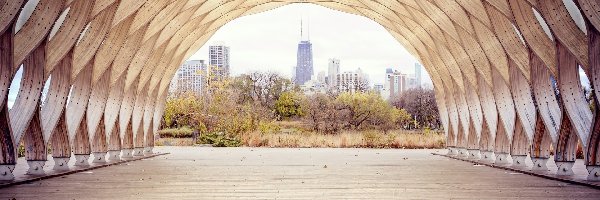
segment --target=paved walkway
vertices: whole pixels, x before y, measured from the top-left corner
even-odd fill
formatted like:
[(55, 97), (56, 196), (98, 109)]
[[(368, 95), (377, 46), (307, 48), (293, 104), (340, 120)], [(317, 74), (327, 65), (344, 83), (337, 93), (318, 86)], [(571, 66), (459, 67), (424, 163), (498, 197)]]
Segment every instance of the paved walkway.
[(159, 152), (168, 152), (172, 154), (112, 166), (12, 187), (0, 190), (0, 199), (97, 199), (101, 198), (116, 199), (267, 199), (402, 199), (406, 198), (429, 199), (475, 198), (574, 199), (599, 199), (600, 190), (479, 165), (430, 154), (438, 150), (351, 149), (298, 149), (163, 147), (155, 150)]

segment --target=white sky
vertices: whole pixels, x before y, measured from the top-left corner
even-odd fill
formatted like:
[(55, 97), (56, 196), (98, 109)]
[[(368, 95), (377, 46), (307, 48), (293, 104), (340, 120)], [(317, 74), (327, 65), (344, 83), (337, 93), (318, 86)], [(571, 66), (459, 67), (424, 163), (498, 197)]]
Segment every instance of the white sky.
[[(197, 52), (189, 60), (195, 59), (208, 60), (208, 46), (220, 42), (230, 47), (231, 70), (232, 76), (253, 71), (267, 71), (276, 72), (291, 77), (292, 73), (292, 67), (296, 65), (296, 57), (297, 45), (300, 40), (300, 19), (304, 18), (304, 30), (310, 29), (310, 39), (313, 46), (313, 59), (315, 75), (320, 71), (327, 71), (327, 63), (329, 58), (339, 58), (341, 65), (341, 71), (353, 71), (359, 67), (368, 74), (372, 83), (384, 83), (385, 69), (390, 67), (406, 73), (414, 73), (414, 63), (418, 61), (404, 49), (382, 26), (367, 18), (337, 11), (317, 5), (296, 3), (261, 13), (239, 18), (225, 25)], [(423, 68), (423, 82), (431, 82)]]

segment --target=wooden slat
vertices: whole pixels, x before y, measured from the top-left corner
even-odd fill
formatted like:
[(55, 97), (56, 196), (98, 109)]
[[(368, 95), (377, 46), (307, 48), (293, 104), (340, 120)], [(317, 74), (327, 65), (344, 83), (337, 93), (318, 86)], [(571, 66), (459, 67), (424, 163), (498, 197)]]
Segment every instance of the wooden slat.
[(44, 81), (43, 73), (45, 61), (45, 42), (42, 42), (25, 60), (23, 66), (23, 72), (20, 90), (14, 103), (13, 107), (10, 111), (10, 119), (11, 125), (15, 139), (15, 142), (18, 143), (25, 132), (29, 124), (36, 112), (38, 112), (39, 103)]
[(96, 54), (96, 52), (102, 43), (107, 33), (110, 29), (110, 25), (112, 21), (114, 13), (117, 7), (116, 3), (112, 5), (102, 11), (89, 23), (89, 28), (83, 33), (83, 35), (78, 43), (74, 48), (73, 57), (73, 70), (71, 74), (71, 79), (75, 79), (83, 68), (87, 66)]
[(50, 51), (47, 52), (45, 73), (50, 73), (71, 50), (88, 21), (89, 16), (91, 12), (94, 1), (88, 0), (76, 0), (71, 6), (69, 11), (57, 33), (52, 38), (48, 43), (47, 47)]
[(53, 157), (56, 158), (67, 158), (71, 157), (71, 148), (70, 141), (68, 137), (68, 132), (66, 122), (66, 114), (62, 113), (59, 119), (57, 124), (54, 129), (50, 139), (51, 148), (52, 152), (51, 152)]
[(531, 6), (527, 3), (522, 0), (510, 0), (511, 4), (512, 12), (514, 13), (516, 25), (518, 26), (523, 37), (529, 47), (543, 62), (543, 64), (549, 68), (551, 73), (555, 76), (558, 76), (556, 65), (556, 52), (554, 43), (546, 34), (535, 16)]
[(63, 114), (71, 86), (70, 74), (71, 70), (72, 58), (72, 51), (64, 56), (61, 62), (56, 66), (52, 72), (52, 77), (45, 101), (41, 110), (42, 128), (44, 136), (44, 139), (48, 142), (57, 124), (64, 114)]
[(583, 148), (587, 148), (587, 143), (590, 134), (593, 116), (585, 99), (580, 81), (579, 67), (578, 67), (576, 59), (561, 42), (557, 42), (557, 52), (559, 76), (559, 87), (561, 96), (567, 115), (563, 115), (563, 119), (564, 119), (569, 119), (574, 129), (577, 136), (581, 139)]
[[(67, 118), (67, 123), (69, 135), (69, 139), (72, 141), (74, 140), (77, 133), (83, 131), (87, 134), (87, 120), (84, 120), (85, 115), (91, 91), (92, 90), (91, 83), (92, 65), (88, 64), (73, 82), (70, 96), (68, 105), (65, 112), (68, 113)], [(82, 127), (81, 122), (85, 121), (86, 130), (78, 130)]]
[(518, 36), (511, 21), (494, 8), (486, 4), (486, 9), (491, 18), (496, 19), (491, 22), (495, 32), (506, 53), (517, 65), (520, 70), (524, 75), (528, 79), (530, 71), (529, 70), (529, 61), (527, 51), (525, 45), (521, 43), (521, 41)]
[(16, 33), (14, 41), (15, 41), (14, 54), (14, 68), (17, 69), (30, 53), (32, 53), (44, 40), (51, 29), (56, 19), (57, 19), (63, 8), (64, 0), (40, 0), (37, 5), (30, 18), (25, 23), (21, 29)]
[(586, 157), (586, 165), (600, 165), (600, 105), (599, 101), (600, 97), (598, 89), (600, 89), (600, 31), (594, 27), (587, 23), (588, 31), (587, 31), (589, 39), (588, 42), (590, 65), (591, 72), (590, 76), (591, 83), (594, 90), (595, 102), (594, 109), (594, 113), (593, 125), (590, 136)]
[(2, 2), (1, 0), (0, 11), (0, 32), (4, 32), (7, 30), (12, 29), (12, 28), (14, 21), (18, 16), (18, 14), (21, 8), (25, 3), (27, 1), (23, 0), (3, 0)]
[[(511, 60), (509, 60), (509, 69), (511, 81), (510, 84), (510, 88), (513, 98), (520, 125), (526, 137), (526, 142), (530, 143), (532, 141), (534, 133), (536, 121), (536, 108), (532, 96), (530, 85), (526, 78), (517, 67), (515, 63)], [(525, 155), (524, 153), (519, 155)]]

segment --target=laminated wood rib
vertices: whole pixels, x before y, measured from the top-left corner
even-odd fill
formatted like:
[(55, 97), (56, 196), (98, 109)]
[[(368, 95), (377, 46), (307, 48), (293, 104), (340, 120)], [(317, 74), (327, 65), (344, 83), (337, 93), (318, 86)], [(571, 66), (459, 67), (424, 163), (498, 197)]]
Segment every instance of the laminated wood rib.
[(41, 110), (42, 126), (42, 131), (44, 135), (44, 140), (45, 138), (47, 143), (52, 133), (53, 133), (55, 128), (64, 114), (63, 111), (64, 111), (71, 84), (70, 76), (72, 59), (72, 53), (67, 53), (54, 69), (51, 74), (52, 74), (49, 89), (45, 101)]
[[(67, 115), (67, 122), (69, 137), (72, 142), (74, 138), (75, 140), (76, 133), (83, 131), (87, 134), (87, 120), (84, 120), (89, 98), (92, 90), (91, 83), (91, 79), (92, 65), (88, 63), (88, 66), (74, 79), (71, 90), (71, 95), (66, 109)], [(81, 123), (84, 123), (85, 126), (85, 130), (78, 130), (82, 127)]]
[(19, 143), (35, 113), (39, 112), (39, 108), (40, 98), (43, 86), (45, 80), (43, 76), (45, 60), (45, 42), (43, 42), (23, 61), (23, 72), (20, 89), (19, 93), (18, 93), (13, 106), (9, 113), (10, 120), (13, 133), (16, 143)]
[[(11, 24), (4, 30), (0, 36), (0, 164), (16, 164), (17, 158), (16, 144), (10, 122), (8, 106), (7, 102), (9, 85), (10, 85), (13, 78), (12, 76), (13, 68), (13, 51), (12, 53), (14, 42), (14, 24), (11, 18)], [(2, 7), (3, 11), (6, 7)]]
[[(500, 141), (504, 141), (511, 142), (515, 127), (515, 121), (516, 117), (514, 104), (510, 90), (506, 82), (500, 76), (499, 72), (492, 70), (492, 75), (494, 84), (492, 88), (492, 92), (495, 100), (496, 101), (496, 105), (501, 123), (498, 123), (498, 130), (502, 130), (502, 133), (507, 136)], [(499, 137), (498, 134), (502, 134), (499, 132), (497, 132), (497, 138)], [(498, 143), (495, 144), (498, 145)]]
[[(50, 73), (68, 53), (72, 53), (72, 48), (79, 37), (79, 35), (87, 23), (94, 1), (88, 0), (75, 0), (71, 5), (69, 12), (65, 18), (65, 19), (58, 31), (49, 41), (47, 47), (49, 50), (46, 56), (46, 73)], [(73, 62), (70, 59), (69, 62)], [(71, 72), (70, 68), (68, 72)]]
[(40, 0), (32, 14), (15, 36), (14, 57), (14, 68), (17, 69), (21, 63), (25, 60), (27, 56), (31, 54), (41, 43), (45, 43), (46, 37), (50, 31), (56, 19), (57, 19), (63, 8), (64, 0)]
[[(574, 133), (580, 138), (584, 149), (588, 146), (587, 140), (588, 141), (590, 134), (592, 122), (592, 113), (586, 100), (580, 81), (580, 76), (578, 64), (575, 58), (561, 42), (557, 42), (557, 52), (559, 76), (559, 85), (560, 93), (566, 114), (563, 111), (563, 117), (562, 124), (568, 119), (570, 122)], [(571, 138), (570, 134), (561, 134), (562, 135), (569, 135)]]
[(527, 80), (523, 74), (517, 68), (515, 63), (511, 60), (509, 63), (509, 69), (511, 81), (510, 83), (510, 87), (516, 110), (521, 128), (524, 132), (526, 137), (527, 142), (531, 142), (533, 138), (535, 128), (536, 118), (536, 108), (534, 103), (532, 97), (531, 89)]

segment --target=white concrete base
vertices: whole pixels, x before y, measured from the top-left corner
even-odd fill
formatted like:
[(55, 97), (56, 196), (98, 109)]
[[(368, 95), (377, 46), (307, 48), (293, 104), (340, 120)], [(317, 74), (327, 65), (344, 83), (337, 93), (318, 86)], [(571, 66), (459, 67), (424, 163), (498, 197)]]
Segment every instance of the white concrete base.
[(144, 155), (153, 155), (153, 147), (144, 147)]
[(92, 153), (94, 157), (93, 161), (91, 162), (96, 163), (106, 163), (106, 154), (108, 153), (104, 152), (96, 152)]
[(548, 170), (547, 163), (549, 159), (547, 158), (531, 158), (533, 163), (532, 171), (546, 171)]
[(468, 150), (469, 154), (468, 158), (473, 160), (477, 160), (481, 159), (481, 157), (480, 150), (476, 149), (472, 149)]
[(500, 165), (511, 164), (508, 159), (510, 156), (508, 153), (495, 153), (496, 155), (495, 164)]
[(90, 155), (79, 154), (77, 155), (76, 153), (75, 157), (76, 161), (74, 165), (75, 166), (89, 166), (89, 162), (88, 162)]
[(587, 169), (589, 174), (587, 178), (588, 181), (600, 181), (600, 166), (586, 166)]
[(122, 149), (122, 153), (121, 158), (126, 160), (128, 159), (132, 159), (133, 157), (133, 149)]
[(45, 175), (45, 173), (43, 169), (44, 164), (45, 166), (46, 161), (27, 161), (29, 168), (26, 173), (28, 175)]
[(485, 162), (492, 163), (496, 162), (495, 161), (495, 156), (493, 151), (481, 151), (482, 157), (481, 155), (481, 160)]
[(112, 150), (108, 151), (109, 158), (107, 159), (112, 162), (116, 162), (121, 161), (121, 156), (120, 158), (121, 151), (119, 150)]
[(60, 171), (67, 171), (69, 170), (68, 161), (69, 163), (70, 158), (66, 158), (62, 157), (63, 158), (58, 157), (58, 158), (53, 157), (54, 163), (55, 163), (53, 169), (53, 170)]
[(12, 173), (15, 167), (15, 165), (6, 165), (2, 164), (4, 165), (0, 165), (0, 181), (7, 181), (14, 180), (14, 176), (13, 173)]
[(458, 157), (463, 158), (468, 158), (469, 154), (468, 150), (465, 148), (458, 148)]
[(527, 166), (525, 162), (528, 156), (526, 155), (511, 155), (512, 160), (513, 158), (513, 162), (512, 166), (518, 168), (526, 168)]
[(133, 156), (144, 156), (144, 152), (143, 154), (144, 148), (142, 147), (137, 147), (133, 149), (134, 153), (133, 152)]
[(572, 169), (573, 166), (575, 162), (563, 162), (557, 161), (555, 162), (558, 168), (557, 173), (557, 175), (573, 175), (574, 173)]
[(457, 149), (453, 147), (448, 147), (448, 151), (447, 155), (450, 156), (454, 156), (458, 154)]

